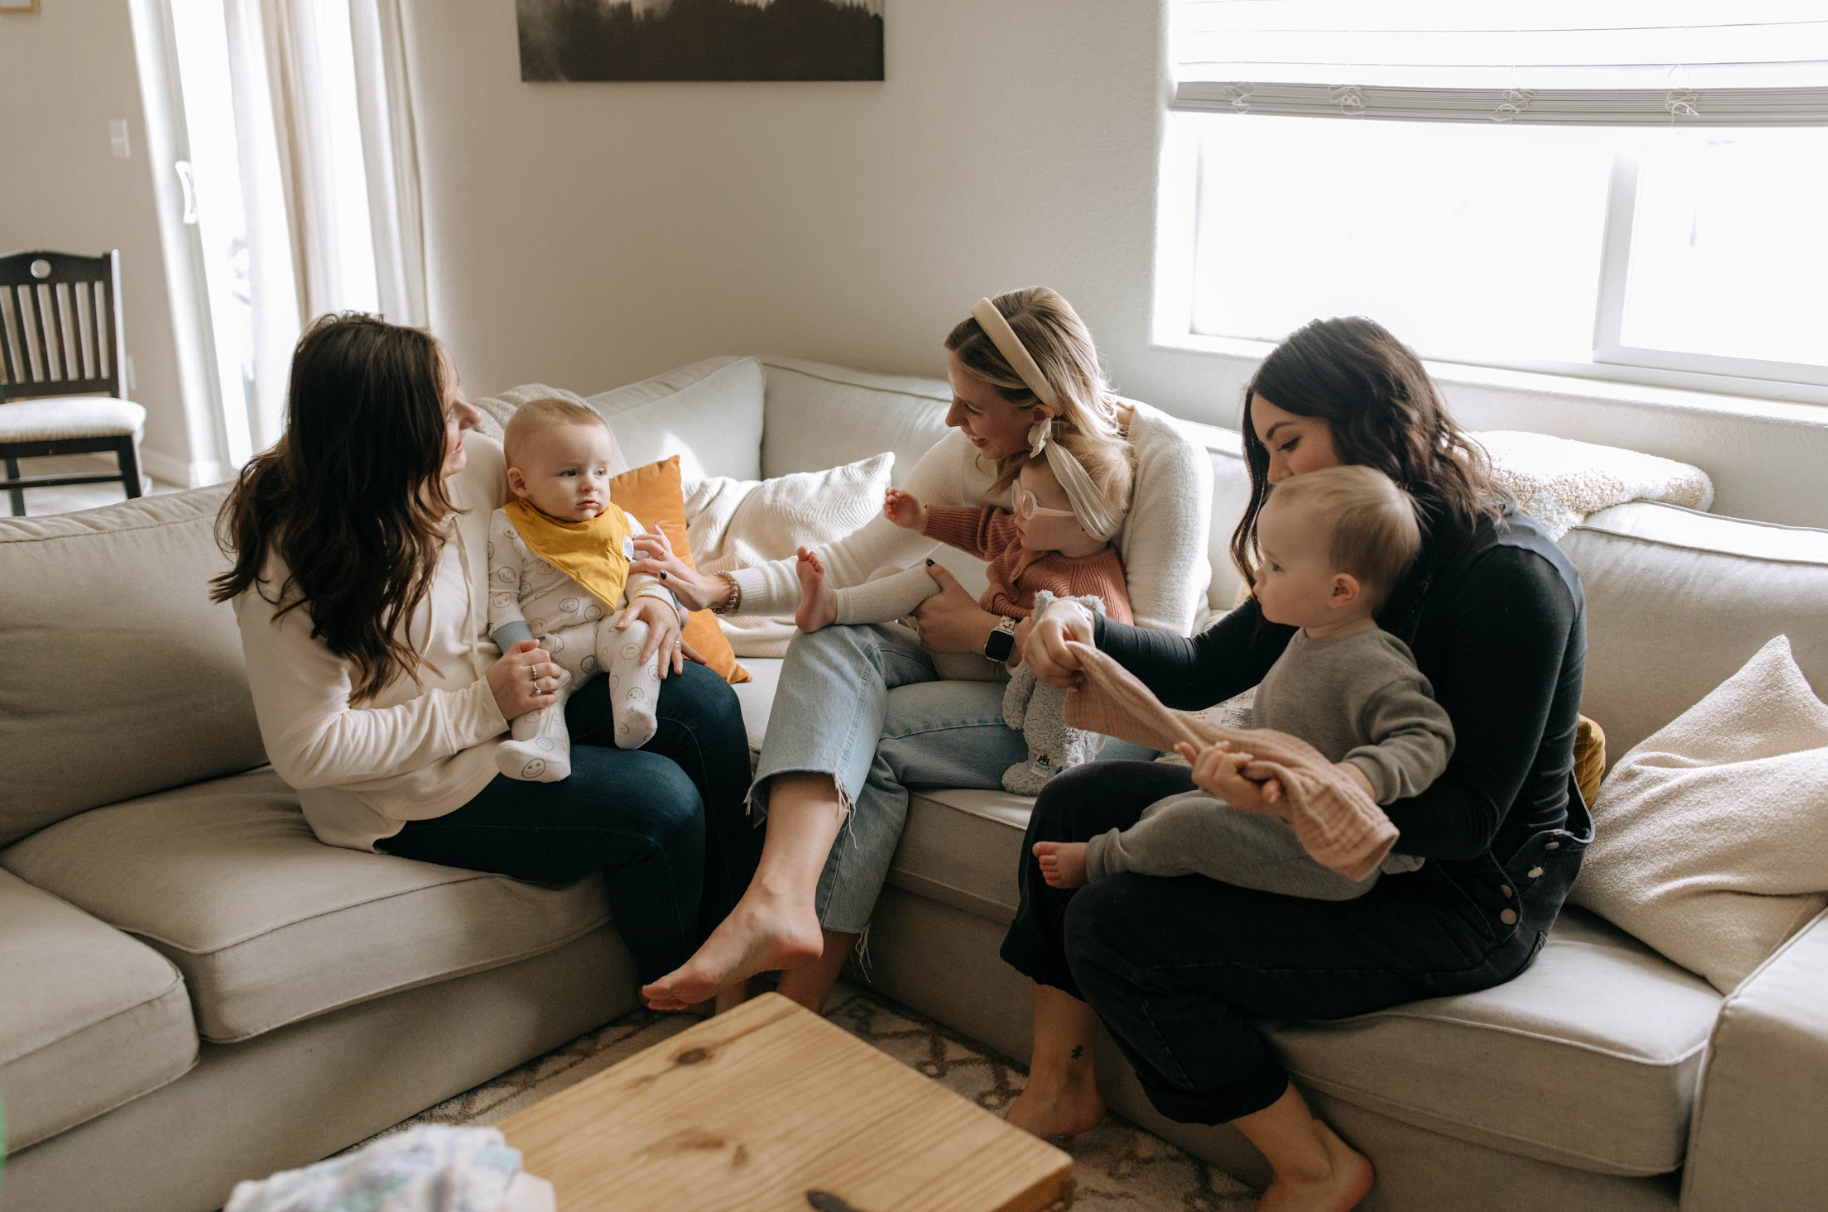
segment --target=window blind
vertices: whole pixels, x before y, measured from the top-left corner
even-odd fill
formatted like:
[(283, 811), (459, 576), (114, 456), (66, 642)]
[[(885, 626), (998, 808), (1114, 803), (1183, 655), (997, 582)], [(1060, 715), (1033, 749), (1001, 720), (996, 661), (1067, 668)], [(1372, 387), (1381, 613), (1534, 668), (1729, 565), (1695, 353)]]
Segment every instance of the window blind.
[(1767, 126), (1828, 124), (1828, 5), (1819, 0), (1431, 0), (1171, 0), (1171, 51), (1177, 72), (1174, 108), (1182, 110), (1425, 121), (1484, 121), (1565, 124)]

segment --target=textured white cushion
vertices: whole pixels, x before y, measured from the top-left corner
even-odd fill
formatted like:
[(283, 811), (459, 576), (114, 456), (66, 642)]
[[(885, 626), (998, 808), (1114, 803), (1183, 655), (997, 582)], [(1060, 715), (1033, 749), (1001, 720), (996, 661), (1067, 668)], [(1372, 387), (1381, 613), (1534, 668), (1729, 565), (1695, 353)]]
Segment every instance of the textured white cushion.
[(1554, 538), (1558, 540), (1587, 516), (1633, 500), (1656, 501), (1703, 511), (1713, 502), (1713, 485), (1707, 473), (1693, 465), (1631, 450), (1536, 433), (1516, 431), (1483, 431), (1471, 435), (1490, 455), (1495, 480)]
[(6, 1147), (15, 1152), (93, 1118), (181, 1076), (197, 1061), (198, 1043), (185, 986), (175, 967), (153, 950), (65, 902), (0, 871), (0, 1054), (0, 1093), (6, 1100)]
[[(813, 547), (844, 537), (880, 513), (895, 461), (893, 453), (884, 453), (824, 471), (794, 473), (763, 481), (721, 477), (685, 483), (685, 503), (689, 539), (697, 569), (710, 574), (791, 557), (801, 545)], [(741, 614), (719, 619), (738, 656), (781, 657), (793, 632), (792, 618)]]
[(1630, 750), (1609, 773), (1593, 806), (1596, 835), (1570, 896), (1727, 992), (1828, 903), (1828, 705), (1816, 697), (1794, 660), (1786, 636), (1769, 641), (1743, 668), (1681, 716)]
[(603, 880), (595, 875), (563, 888), (544, 888), (497, 875), (324, 845), (310, 832), (292, 791), (269, 768), (82, 813), (36, 833), (0, 854), (7, 870), (151, 945), (177, 965), (195, 1003), (197, 1031), (216, 1043), (242, 1040), (311, 1016), (411, 987), (498, 966), (551, 950), (602, 925), (609, 918)]
[(47, 441), (91, 437), (138, 436), (143, 429), (146, 413), (144, 407), (136, 403), (111, 397), (70, 396), (12, 402), (0, 404), (0, 441)]

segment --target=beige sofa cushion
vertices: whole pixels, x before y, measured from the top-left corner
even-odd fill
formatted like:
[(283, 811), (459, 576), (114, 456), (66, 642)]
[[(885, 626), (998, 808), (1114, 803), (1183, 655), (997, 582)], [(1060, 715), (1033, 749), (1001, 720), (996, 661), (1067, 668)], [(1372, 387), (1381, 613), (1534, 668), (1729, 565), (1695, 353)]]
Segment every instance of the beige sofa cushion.
[(198, 1039), (180, 973), (161, 955), (69, 904), (0, 871), (0, 1054), (0, 1095), (7, 1109), (6, 1148), (13, 1153), (89, 1120), (182, 1076), (197, 1060)]
[(206, 580), (227, 566), (211, 535), (224, 490), (218, 488), (137, 499), (71, 515), (0, 519), (0, 846), (84, 809), (250, 768), (266, 761), (256, 726), (237, 627), (228, 607), (208, 604)]
[(406, 988), (511, 962), (555, 948), (607, 921), (607, 903), (600, 876), (554, 890), (493, 875), (322, 845), (310, 832), (292, 791), (266, 768), (82, 814), (46, 829), (0, 854), (5, 868), (119, 928), (142, 938), (177, 963), (194, 998), (199, 1032), (217, 1043), (245, 1039), (297, 1020)]
[(1605, 510), (1574, 529), (1560, 542), (1581, 573), (1588, 615), (1588, 649), (1582, 711), (1605, 729), (1610, 754), (1622, 755), (1690, 707), (1743, 666), (1766, 641), (1778, 634), (1790, 635), (1796, 661), (1818, 696), (1828, 700), (1828, 532), (1720, 517), (1659, 504), (1633, 503)]
[[(759, 479), (847, 464), (886, 451), (894, 453), (897, 483), (946, 432), (944, 419), (951, 402), (950, 390), (943, 379), (882, 375), (801, 359), (765, 357), (766, 388)], [(943, 366), (943, 354), (935, 350), (935, 366)]]

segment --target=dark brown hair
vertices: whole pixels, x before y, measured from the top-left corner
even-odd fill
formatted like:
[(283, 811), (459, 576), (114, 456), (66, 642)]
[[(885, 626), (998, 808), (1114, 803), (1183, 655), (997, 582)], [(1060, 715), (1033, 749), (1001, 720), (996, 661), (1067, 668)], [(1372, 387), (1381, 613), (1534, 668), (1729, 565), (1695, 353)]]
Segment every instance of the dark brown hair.
[[(416, 679), (421, 657), (408, 638), (406, 625), (427, 595), (454, 510), (441, 476), (445, 454), (444, 359), (431, 334), (358, 313), (321, 316), (304, 332), (295, 349), (290, 376), (285, 432), (277, 443), (244, 466), (218, 517), (217, 542), (234, 560), (231, 570), (211, 580), (211, 600), (226, 601), (252, 588), (276, 608), (276, 616), (303, 607), (312, 619), (312, 635), (354, 665), (352, 703), (370, 701), (401, 672)], [(264, 576), (270, 555), (284, 562), (286, 579), (275, 588)]]
[(1481, 521), (1500, 515), (1506, 497), (1492, 480), (1488, 457), (1455, 425), (1417, 355), (1376, 322), (1360, 317), (1314, 320), (1290, 336), (1268, 355), (1246, 387), (1241, 427), (1243, 449), (1251, 480), (1251, 498), (1230, 542), (1232, 557), (1247, 583), (1253, 583), (1257, 519), (1269, 491), (1269, 453), (1252, 425), (1251, 404), (1257, 396), (1292, 414), (1327, 421), (1340, 461), (1378, 469), (1414, 498), (1424, 537), (1470, 534)]

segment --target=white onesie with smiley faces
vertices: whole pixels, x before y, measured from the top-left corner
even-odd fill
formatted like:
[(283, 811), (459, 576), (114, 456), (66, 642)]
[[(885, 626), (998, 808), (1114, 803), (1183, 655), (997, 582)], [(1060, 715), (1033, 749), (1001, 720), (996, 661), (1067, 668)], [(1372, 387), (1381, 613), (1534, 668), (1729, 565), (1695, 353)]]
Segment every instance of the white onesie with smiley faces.
[[(565, 701), (598, 671), (609, 676), (615, 746), (626, 749), (640, 748), (656, 731), (655, 707), (659, 691), (658, 656), (642, 663), (638, 658), (650, 635), (647, 623), (635, 621), (622, 631), (614, 627), (620, 611), (636, 597), (653, 595), (677, 610), (673, 597), (652, 576), (626, 574), (633, 551), (630, 536), (644, 532), (638, 521), (611, 504), (601, 520), (621, 535), (620, 550), (608, 550), (603, 558), (626, 579), (623, 590), (611, 604), (535, 551), (504, 507), (490, 517), (487, 546), (490, 569), (489, 626), (492, 637), (504, 627), (520, 623), (564, 671), (553, 703), (520, 716), (510, 722), (511, 739), (498, 748), (498, 768), (508, 777), (526, 781), (557, 782), (570, 774), (570, 742), (565, 717)], [(581, 524), (545, 520), (551, 526), (575, 531)]]

